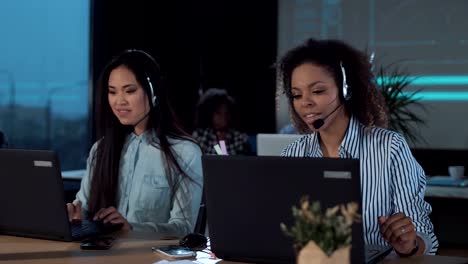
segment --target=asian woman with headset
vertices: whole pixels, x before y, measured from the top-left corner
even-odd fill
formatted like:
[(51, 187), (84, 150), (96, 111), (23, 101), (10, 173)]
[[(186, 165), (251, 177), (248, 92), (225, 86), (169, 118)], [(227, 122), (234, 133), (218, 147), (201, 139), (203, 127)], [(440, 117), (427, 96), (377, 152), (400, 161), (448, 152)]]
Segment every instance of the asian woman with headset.
[(155, 232), (170, 236), (182, 236), (193, 231), (200, 204), (202, 189), (201, 150), (191, 137), (183, 131), (169, 103), (159, 66), (149, 54), (139, 50), (127, 50), (114, 58), (105, 68), (101, 76), (97, 90), (95, 103), (97, 136), (98, 140), (93, 146), (88, 157), (86, 173), (75, 201), (67, 205), (70, 221), (86, 218), (122, 225), (122, 229), (129, 229)]

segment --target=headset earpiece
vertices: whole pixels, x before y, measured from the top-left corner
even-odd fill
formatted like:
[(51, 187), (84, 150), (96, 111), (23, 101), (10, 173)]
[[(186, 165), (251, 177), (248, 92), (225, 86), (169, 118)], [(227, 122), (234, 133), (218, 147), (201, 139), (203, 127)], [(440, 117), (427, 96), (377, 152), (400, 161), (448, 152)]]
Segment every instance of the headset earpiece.
[(345, 70), (341, 61), (340, 62), (340, 66), (342, 74), (343, 81), (342, 86), (342, 92), (344, 100), (347, 101), (351, 99), (351, 95), (352, 95), (349, 87), (346, 80), (346, 75)]
[(150, 89), (151, 95), (151, 99), (152, 107), (155, 107), (157, 103), (157, 97), (156, 97), (152, 83), (149, 77), (147, 75), (147, 79)]

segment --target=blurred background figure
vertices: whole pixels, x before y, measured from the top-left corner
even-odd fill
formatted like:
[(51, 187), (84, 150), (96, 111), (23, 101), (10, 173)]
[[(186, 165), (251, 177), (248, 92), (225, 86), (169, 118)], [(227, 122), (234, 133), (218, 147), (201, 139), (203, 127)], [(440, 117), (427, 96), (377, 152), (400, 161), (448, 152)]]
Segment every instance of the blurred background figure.
[(249, 140), (248, 135), (235, 129), (235, 125), (237, 120), (236, 115), (236, 104), (234, 100), (226, 91), (221, 89), (211, 88), (206, 91), (201, 97), (197, 106), (196, 125), (196, 129), (193, 133), (193, 137), (197, 140), (201, 147), (204, 154), (216, 154), (214, 147), (220, 140), (224, 140), (226, 144), (226, 148), (229, 155), (247, 155), (252, 154), (251, 148), (249, 144)]

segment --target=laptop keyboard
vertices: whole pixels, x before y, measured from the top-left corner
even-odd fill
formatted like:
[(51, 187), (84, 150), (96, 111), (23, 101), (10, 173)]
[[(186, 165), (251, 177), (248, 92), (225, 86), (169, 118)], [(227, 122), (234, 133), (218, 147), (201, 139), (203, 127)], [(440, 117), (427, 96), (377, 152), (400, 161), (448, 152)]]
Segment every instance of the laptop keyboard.
[(101, 221), (97, 221), (83, 220), (77, 223), (72, 223), (71, 226), (72, 238), (75, 240), (81, 240), (85, 238), (98, 236), (110, 233), (119, 230), (123, 224), (115, 224), (107, 223), (105, 224)]

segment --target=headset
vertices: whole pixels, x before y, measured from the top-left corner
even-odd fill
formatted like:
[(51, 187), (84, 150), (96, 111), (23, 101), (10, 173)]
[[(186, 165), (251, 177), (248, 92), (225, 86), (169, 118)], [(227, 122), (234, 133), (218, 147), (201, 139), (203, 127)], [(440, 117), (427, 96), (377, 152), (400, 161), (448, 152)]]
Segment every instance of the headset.
[[(151, 97), (150, 99), (152, 107), (156, 107), (157, 103), (157, 98), (155, 94), (155, 91), (150, 78), (146, 71), (145, 73), (146, 79), (149, 85), (150, 89)], [(145, 56), (155, 64), (158, 69), (160, 68), (158, 64), (151, 55), (146, 52), (142, 50), (134, 49), (127, 50), (131, 52), (139, 53)]]
[[(149, 86), (150, 91), (151, 95), (150, 102), (151, 100), (151, 107), (153, 108), (157, 106), (157, 96), (156, 96), (154, 87), (149, 76), (147, 72), (145, 71), (144, 73)], [(148, 58), (158, 69), (160, 72), (160, 68), (158, 64), (151, 55), (141, 50), (134, 49), (130, 49), (129, 52), (133, 52), (141, 54)], [(145, 115), (136, 122), (133, 126), (136, 126), (141, 122), (149, 115), (150, 111), (148, 111)]]
[(349, 101), (351, 98), (352, 94), (348, 85), (347, 82), (346, 76), (345, 69), (342, 62), (340, 60), (340, 66), (342, 74), (343, 81), (342, 86), (342, 91), (343, 97), (345, 101)]
[[(157, 103), (157, 98), (154, 92), (154, 89), (151, 81), (149, 77), (145, 71), (146, 78), (148, 82), (150, 88), (151, 96), (151, 107), (156, 107)], [(145, 119), (149, 115), (150, 111), (148, 111), (145, 115), (132, 125), (135, 127)]]
[[(351, 98), (351, 93), (350, 88), (347, 83), (345, 70), (341, 61), (340, 62), (340, 66), (342, 74), (343, 81), (342, 86), (342, 94), (344, 101), (349, 101)], [(343, 102), (340, 102), (340, 103), (334, 110), (329, 113), (324, 117), (316, 120), (312, 124), (315, 129), (319, 129), (325, 124), (325, 120), (340, 108), (343, 104)], [(337, 96), (335, 99), (336, 100)]]
[(151, 101), (152, 107), (156, 107), (157, 103), (157, 97), (156, 97), (152, 83), (148, 75), (146, 75), (146, 78), (148, 82), (150, 88), (151, 96)]

